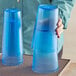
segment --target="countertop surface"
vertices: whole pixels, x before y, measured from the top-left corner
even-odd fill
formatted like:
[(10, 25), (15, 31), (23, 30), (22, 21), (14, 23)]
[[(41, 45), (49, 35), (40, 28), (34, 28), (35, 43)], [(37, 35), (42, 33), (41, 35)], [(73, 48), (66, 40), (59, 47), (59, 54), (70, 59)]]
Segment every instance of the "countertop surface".
[(6, 66), (2, 65), (1, 56), (0, 54), (0, 76), (58, 76), (61, 71), (62, 71), (69, 61), (68, 59), (60, 59), (59, 62), (59, 71), (51, 74), (38, 74), (33, 72), (32, 69), (32, 56), (30, 56), (24, 55), (24, 60), (23, 64), (22, 64), (18, 66)]

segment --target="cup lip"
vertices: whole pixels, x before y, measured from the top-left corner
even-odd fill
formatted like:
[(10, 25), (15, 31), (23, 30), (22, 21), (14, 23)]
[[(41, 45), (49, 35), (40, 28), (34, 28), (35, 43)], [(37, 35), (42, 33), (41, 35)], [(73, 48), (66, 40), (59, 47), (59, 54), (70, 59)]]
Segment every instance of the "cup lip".
[(15, 13), (20, 12), (20, 10), (16, 8), (7, 8), (7, 10), (6, 8), (4, 12)]
[(45, 4), (41, 4), (40, 6), (39, 4), (39, 8), (46, 10), (55, 10), (59, 8), (55, 5)]

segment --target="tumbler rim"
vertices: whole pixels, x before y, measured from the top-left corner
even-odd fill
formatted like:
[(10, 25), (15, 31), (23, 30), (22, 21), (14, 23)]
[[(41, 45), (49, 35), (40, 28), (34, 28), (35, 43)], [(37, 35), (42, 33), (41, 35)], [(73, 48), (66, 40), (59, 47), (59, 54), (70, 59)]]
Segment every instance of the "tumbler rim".
[(47, 10), (54, 10), (59, 8), (55, 5), (43, 4), (42, 4), (38, 6), (40, 7), (39, 8)]
[(20, 10), (15, 8), (9, 8), (5, 10), (5, 12), (14, 13), (20, 12)]

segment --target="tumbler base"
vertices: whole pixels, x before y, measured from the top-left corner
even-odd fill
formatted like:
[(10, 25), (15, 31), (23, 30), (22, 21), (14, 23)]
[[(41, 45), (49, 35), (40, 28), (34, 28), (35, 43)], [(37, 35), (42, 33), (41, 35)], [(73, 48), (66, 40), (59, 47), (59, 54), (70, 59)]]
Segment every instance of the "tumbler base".
[(15, 66), (19, 65), (23, 63), (23, 59), (14, 57), (10, 57), (6, 58), (3, 58), (2, 60), (2, 64), (8, 66)]
[(40, 71), (32, 68), (32, 71), (37, 73), (44, 74), (48, 74), (56, 72), (59, 70), (59, 66), (57, 69), (53, 70), (52, 70)]

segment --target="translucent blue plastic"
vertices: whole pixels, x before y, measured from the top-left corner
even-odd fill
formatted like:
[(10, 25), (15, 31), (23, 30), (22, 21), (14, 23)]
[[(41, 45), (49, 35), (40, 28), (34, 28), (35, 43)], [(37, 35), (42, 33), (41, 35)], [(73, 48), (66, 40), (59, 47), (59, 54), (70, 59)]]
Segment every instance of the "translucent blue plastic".
[(34, 49), (33, 54), (33, 60), (32, 69), (34, 72), (41, 73), (49, 73), (53, 72), (58, 71), (58, 63), (57, 48), (57, 38), (56, 31), (55, 31), (57, 27), (58, 17), (58, 8), (56, 6), (50, 5), (40, 5), (38, 8), (38, 12), (35, 26), (34, 31), (32, 45), (33, 51)]
[(17, 9), (6, 9), (4, 12), (4, 22), (3, 33), (2, 48), (2, 64), (10, 66), (18, 65), (22, 63), (23, 63), (23, 57), (22, 42), (22, 26), (21, 28), (22, 24), (21, 17), (21, 12)]

